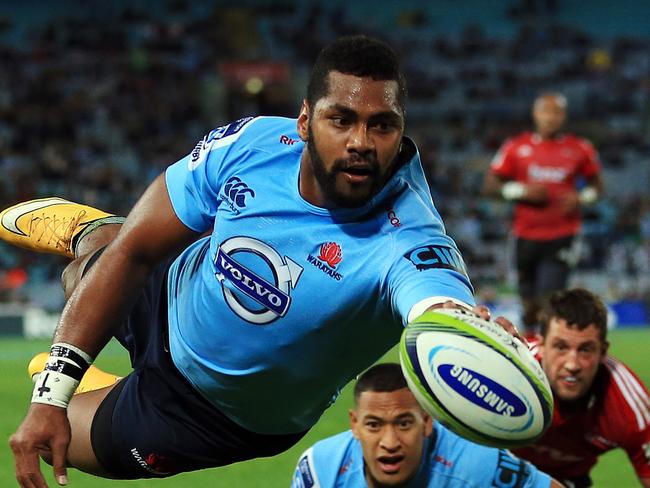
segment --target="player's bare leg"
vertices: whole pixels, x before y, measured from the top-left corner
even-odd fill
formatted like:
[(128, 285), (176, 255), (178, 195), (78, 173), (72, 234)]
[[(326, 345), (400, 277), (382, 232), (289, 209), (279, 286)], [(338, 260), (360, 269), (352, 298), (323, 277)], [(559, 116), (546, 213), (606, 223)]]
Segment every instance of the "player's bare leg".
[(108, 245), (118, 234), (121, 224), (108, 223), (96, 228), (90, 233), (84, 236), (77, 244), (75, 250), (77, 257), (67, 265), (62, 274), (61, 280), (66, 300), (68, 299), (80, 281), (89, 262), (96, 252)]

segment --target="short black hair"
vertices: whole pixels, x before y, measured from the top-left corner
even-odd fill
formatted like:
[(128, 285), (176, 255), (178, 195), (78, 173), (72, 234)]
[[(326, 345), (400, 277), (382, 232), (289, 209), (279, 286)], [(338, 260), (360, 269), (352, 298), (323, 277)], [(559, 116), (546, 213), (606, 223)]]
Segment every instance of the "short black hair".
[(553, 293), (545, 303), (542, 309), (541, 314), (542, 324), (541, 333), (544, 338), (548, 332), (549, 321), (553, 318), (564, 319), (570, 327), (576, 327), (580, 330), (583, 330), (592, 324), (599, 330), (601, 341), (605, 342), (607, 333), (607, 308), (601, 299), (596, 295), (588, 290), (581, 288), (557, 291)]
[(395, 80), (398, 85), (398, 102), (404, 111), (407, 95), (406, 80), (400, 69), (398, 58), (394, 50), (383, 41), (363, 35), (342, 37), (322, 49), (317, 58), (311, 72), (307, 89), (307, 103), (313, 107), (319, 99), (327, 95), (329, 90), (328, 81), (328, 76), (331, 71), (335, 71), (359, 77), (370, 77), (374, 80)]
[(408, 387), (399, 364), (395, 363), (382, 363), (371, 367), (362, 374), (358, 379), (354, 388), (354, 396), (355, 404), (358, 404), (358, 400), (361, 394), (366, 391), (377, 392), (392, 392)]

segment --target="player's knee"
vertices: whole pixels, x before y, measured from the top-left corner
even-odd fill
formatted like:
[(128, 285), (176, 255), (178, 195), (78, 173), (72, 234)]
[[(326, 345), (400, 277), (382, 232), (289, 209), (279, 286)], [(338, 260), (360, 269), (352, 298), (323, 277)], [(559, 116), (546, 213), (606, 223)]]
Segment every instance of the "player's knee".
[(66, 300), (69, 298), (81, 279), (83, 266), (82, 263), (86, 259), (80, 258), (71, 262), (63, 271), (61, 277), (61, 283)]
[(123, 224), (106, 224), (97, 228), (82, 239), (78, 244), (76, 250), (76, 255), (82, 257), (93, 253), (99, 249), (106, 246), (115, 239), (122, 225)]

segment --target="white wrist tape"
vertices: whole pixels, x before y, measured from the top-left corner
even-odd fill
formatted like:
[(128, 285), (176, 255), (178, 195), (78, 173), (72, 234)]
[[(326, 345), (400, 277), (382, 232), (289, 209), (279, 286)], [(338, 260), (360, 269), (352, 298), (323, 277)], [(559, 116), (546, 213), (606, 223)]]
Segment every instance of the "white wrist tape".
[(43, 371), (36, 380), (32, 396), (32, 403), (41, 403), (66, 408), (84, 374), (92, 362), (92, 358), (83, 351), (72, 345), (64, 343), (56, 343), (51, 348), (50, 354)]
[(585, 205), (590, 205), (596, 202), (599, 196), (597, 190), (591, 186), (587, 186), (579, 192), (578, 197), (580, 204)]
[(450, 301), (462, 308), (471, 310), (472, 306), (458, 299), (445, 296), (432, 296), (434, 297), (429, 297), (422, 300), (413, 305), (407, 317), (407, 322), (410, 323), (425, 312), (429, 307), (436, 305), (441, 305), (448, 301)]
[(508, 181), (502, 185), (501, 194), (503, 198), (510, 201), (515, 200), (521, 199), (524, 195), (526, 190), (525, 185), (519, 182), (513, 181)]
[(32, 396), (31, 402), (46, 404), (63, 408), (67, 408), (70, 401), (80, 381), (73, 378), (65, 374), (54, 371), (43, 371), (39, 376), (35, 384)]

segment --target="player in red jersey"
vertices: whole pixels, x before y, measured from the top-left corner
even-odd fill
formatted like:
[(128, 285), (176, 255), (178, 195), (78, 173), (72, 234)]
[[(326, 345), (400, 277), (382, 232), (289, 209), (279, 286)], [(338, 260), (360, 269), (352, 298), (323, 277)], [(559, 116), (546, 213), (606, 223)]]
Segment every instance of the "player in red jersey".
[(650, 394), (640, 379), (626, 365), (607, 354), (607, 313), (605, 305), (595, 294), (583, 289), (554, 292), (542, 310), (542, 328), (540, 341), (532, 346), (549, 380), (555, 398), (555, 410), (551, 427), (533, 446), (513, 450), (517, 455), (528, 460), (569, 487), (581, 488), (591, 486), (589, 474), (599, 455), (619, 447), (625, 450), (643, 487), (650, 488)]
[[(561, 94), (549, 93), (541, 95), (535, 100), (532, 113), (536, 131), (523, 133), (505, 142), (493, 160), (485, 179), (484, 189), (486, 194), (515, 202), (513, 232), (516, 238), (516, 265), (518, 277), (518, 289), (523, 307), (523, 323), (528, 334), (537, 326), (540, 303), (553, 291), (566, 288), (570, 267), (575, 258), (571, 251), (573, 242), (580, 226), (580, 207), (594, 203), (603, 190), (597, 153), (591, 143), (574, 135), (560, 132), (566, 119), (566, 98)], [(577, 189), (577, 184), (584, 184), (581, 190)]]

